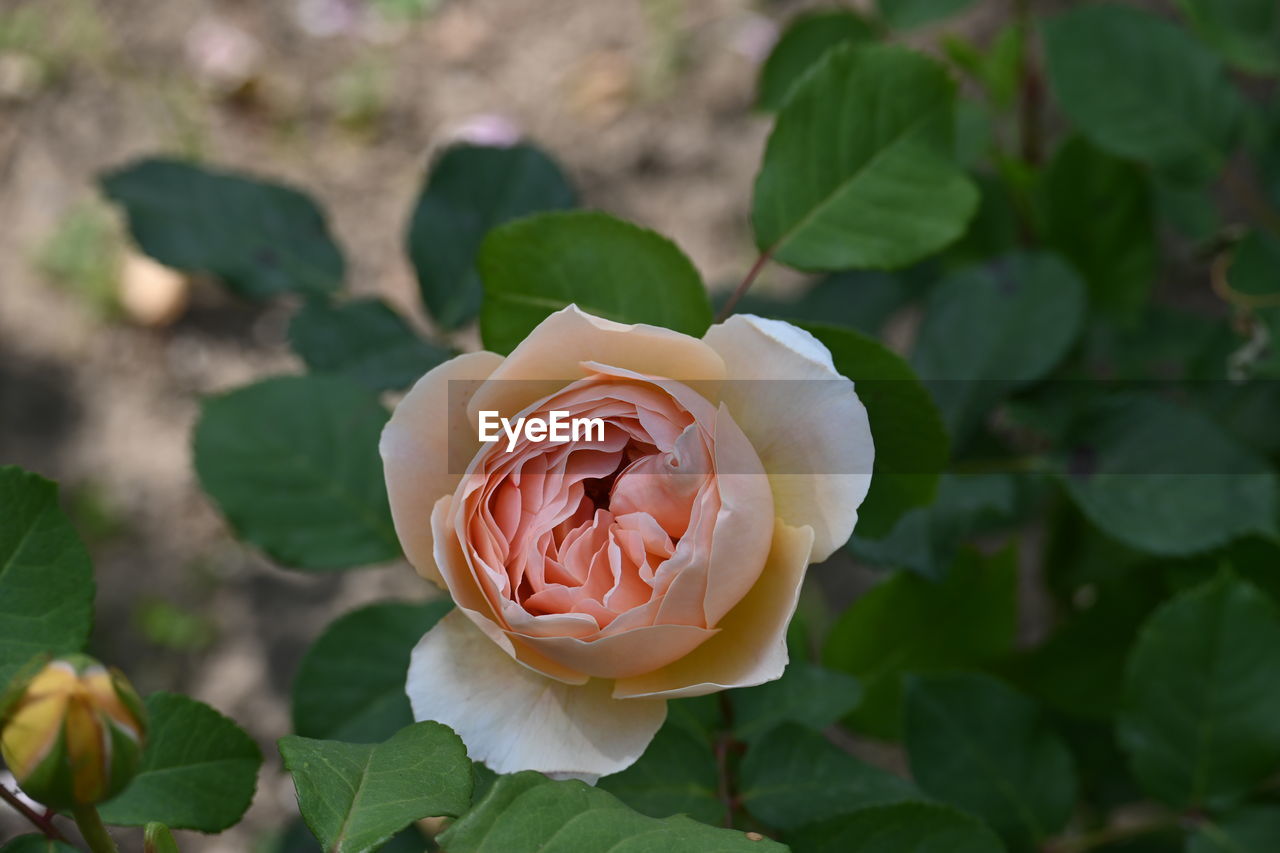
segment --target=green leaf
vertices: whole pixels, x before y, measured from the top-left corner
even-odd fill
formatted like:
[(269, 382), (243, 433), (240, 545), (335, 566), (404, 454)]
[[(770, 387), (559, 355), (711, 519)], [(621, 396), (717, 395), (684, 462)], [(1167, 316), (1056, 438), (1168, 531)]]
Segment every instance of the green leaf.
[(1178, 4), (1200, 34), (1209, 43), (1231, 64), (1247, 72), (1270, 75), (1280, 72), (1280, 7), (1272, 0), (1178, 0)]
[(1087, 593), (1066, 603), (1068, 610), (1062, 623), (1046, 641), (1020, 659), (1014, 667), (1017, 683), (1050, 707), (1072, 715), (1102, 721), (1110, 721), (1119, 708), (1123, 688), (1124, 664), (1141, 624), (1167, 592), (1162, 579), (1152, 567), (1124, 567), (1097, 558), (1096, 563), (1118, 573), (1117, 577), (1090, 585)]
[(875, 34), (870, 24), (858, 14), (845, 10), (824, 10), (799, 16), (787, 26), (762, 67), (759, 77), (757, 107), (774, 112), (782, 106), (795, 83), (805, 75), (829, 49), (844, 43), (864, 43), (874, 40)]
[(342, 288), (346, 265), (328, 230), (323, 214), (308, 197), (292, 188), (174, 160), (147, 159), (103, 176), (101, 183), (106, 195), (124, 207), (133, 237), (144, 252), (164, 264), (184, 271), (213, 274), (239, 295), (255, 299), (268, 299), (290, 291), (319, 296)]
[(480, 252), (479, 266), (486, 293), (480, 321), (485, 347), (506, 354), (547, 316), (571, 304), (596, 316), (626, 323), (646, 323), (701, 337), (711, 322), (710, 303), (698, 272), (675, 244), (660, 235), (599, 212), (585, 211), (536, 215), (495, 229), (485, 240)]
[(987, 266), (957, 271), (938, 285), (928, 300), (911, 363), (933, 393), (956, 444), (960, 446), (993, 405), (1011, 393), (1045, 376), (1065, 355), (1080, 331), (1085, 309), (1085, 288), (1076, 273), (1053, 254), (1012, 253)]
[(1198, 553), (1252, 532), (1273, 533), (1277, 517), (1276, 477), (1265, 461), (1234, 441), (1205, 416), (1153, 395), (1134, 394), (1104, 398), (1090, 407), (1068, 441), (1068, 451), (1054, 462), (1070, 496), (1092, 522), (1117, 540), (1139, 550), (1168, 556)]
[(918, 267), (897, 273), (874, 271), (849, 271), (825, 275), (789, 299), (765, 297), (749, 291), (738, 304), (738, 313), (750, 313), (797, 323), (813, 323), (849, 328), (876, 338), (891, 317), (918, 298), (932, 281), (924, 281), (925, 275)]
[(849, 550), (860, 559), (873, 565), (891, 568), (905, 568), (931, 579), (941, 578), (955, 557), (961, 543), (975, 533), (1013, 520), (1018, 506), (1018, 488), (1013, 476), (1006, 474), (964, 475), (944, 473), (939, 480), (935, 499), (930, 505), (908, 511), (884, 538), (876, 539), (865, 536), (861, 530), (856, 530), (848, 545)]
[(1149, 794), (1179, 808), (1225, 809), (1243, 798), (1280, 765), (1280, 614), (1273, 603), (1254, 587), (1227, 574), (1209, 583), (1180, 595), (1159, 608), (1145, 624), (1127, 665), (1124, 707), (1118, 723), (1118, 736), (1136, 777)]
[(832, 50), (795, 86), (778, 116), (755, 187), (753, 221), (758, 246), (780, 262), (806, 270), (901, 267), (927, 256), (959, 237), (978, 204), (977, 190), (953, 160), (954, 84), (939, 63), (899, 47), (859, 47), (845, 45)]
[(286, 768), (293, 776), (303, 820), (328, 851), (339, 853), (374, 850), (412, 822), (427, 817), (460, 815), (470, 807), (472, 772), (463, 743), (447, 726), (427, 721), (409, 725), (382, 744), (352, 744), (290, 736), (280, 739), (279, 748)]
[(935, 496), (938, 478), (949, 457), (949, 440), (943, 421), (929, 394), (905, 360), (874, 339), (851, 330), (828, 326), (801, 324), (830, 349), (836, 369), (854, 382), (859, 398), (866, 407), (876, 450), (871, 488), (859, 512), (859, 531), (866, 536), (886, 535), (905, 511), (929, 503)]
[(412, 647), (452, 606), (446, 599), (417, 604), (402, 602), (377, 603), (344, 615), (330, 625), (309, 650), (300, 665), (293, 685), (292, 710), (294, 732), (302, 737), (363, 743), (383, 741), (414, 721), (404, 688)]
[(654, 738), (638, 761), (622, 772), (600, 778), (598, 786), (640, 813), (651, 817), (662, 818), (674, 814), (685, 814), (704, 823), (716, 824), (723, 818), (724, 806), (718, 791), (719, 781), (715, 757), (708, 739), (694, 732), (683, 722), (669, 718)]
[(915, 28), (954, 15), (972, 5), (975, 0), (878, 0), (878, 6), (882, 17), (892, 28), (902, 30)]
[(864, 809), (834, 820), (806, 828), (791, 840), (796, 853), (934, 853), (1005, 853), (998, 838), (979, 822), (949, 807), (923, 803), (903, 803)]
[(756, 740), (778, 725), (794, 722), (815, 730), (822, 730), (835, 723), (858, 706), (862, 697), (861, 685), (855, 677), (810, 663), (802, 659), (793, 659), (780, 679), (754, 687), (734, 691), (729, 694), (734, 711), (734, 735), (748, 743)]
[(1046, 245), (1062, 254), (1081, 274), (1089, 288), (1091, 304), (1097, 309), (1118, 313), (1132, 313), (1143, 307), (1156, 273), (1157, 253), (1151, 192), (1145, 175), (1137, 165), (1108, 155), (1080, 137), (1073, 137), (1059, 148), (1045, 174), (1039, 193), (1043, 234)]
[(161, 823), (151, 822), (146, 825), (144, 831), (144, 853), (179, 853), (179, 849), (168, 827)]
[(480, 309), (483, 291), (476, 267), (477, 255), (487, 231), (503, 223), (541, 211), (569, 208), (577, 204), (574, 190), (558, 166), (538, 148), (525, 144), (504, 148), (457, 145), (446, 150), (433, 167), (415, 207), (407, 238), (408, 250), (416, 270), (424, 303), (435, 320), (446, 329), (457, 328), (474, 318)]
[(1066, 116), (1099, 147), (1114, 154), (1163, 167), (1191, 168), (1198, 175), (1214, 174), (1232, 148), (1242, 113), (1242, 98), (1226, 78), (1218, 59), (1177, 26), (1155, 14), (1127, 6), (1107, 3), (1084, 5), (1043, 22), (1048, 74), (1052, 88)]
[(906, 780), (868, 764), (838, 748), (821, 735), (803, 726), (788, 723), (773, 729), (748, 749), (740, 770), (740, 796), (743, 804), (753, 816), (771, 826), (787, 831), (842, 815), (867, 806), (922, 798), (915, 788)]
[(340, 377), (276, 377), (206, 400), (194, 435), (195, 467), (203, 487), (218, 505), (239, 537), (256, 545), (286, 566), (313, 570), (333, 570), (386, 561), (399, 557), (400, 549), (392, 524), (377, 447), (387, 414), (374, 393)]
[(987, 558), (970, 549), (961, 552), (944, 580), (937, 582), (906, 572), (893, 572), (843, 613), (827, 637), (822, 659), (827, 666), (856, 675), (864, 685), (864, 701), (849, 719), (856, 728), (878, 737), (895, 738), (902, 732), (903, 679), (907, 673), (929, 673), (990, 662), (1011, 650), (1016, 626), (1017, 568), (1015, 551), (1008, 549)]
[(345, 376), (374, 391), (406, 389), (429, 370), (452, 355), (449, 351), (422, 340), (392, 308), (380, 299), (359, 299), (335, 306), (319, 302), (306, 303), (292, 319), (289, 329), (290, 344), (312, 372)]
[(190, 829), (205, 832), (220, 832), (237, 823), (251, 802), (263, 756), (254, 741), (235, 723), (207, 705), (185, 696), (160, 692), (147, 697), (148, 728), (146, 745), (138, 773), (122, 794), (99, 808), (106, 824), (141, 827), (153, 821), (175, 829)]
[(32, 833), (14, 837), (0, 848), (0, 853), (80, 853), (75, 847), (69, 844), (51, 839), (41, 834)]
[(974, 674), (956, 674), (913, 678), (908, 686), (906, 708), (906, 744), (913, 777), (924, 791), (981, 817), (1016, 850), (1030, 850), (1063, 827), (1075, 806), (1077, 783), (1072, 757), (1061, 739), (1047, 725), (1032, 701), (991, 677)]
[(786, 847), (769, 840), (751, 840), (742, 832), (706, 826), (682, 815), (658, 820), (632, 811), (609, 793), (576, 780), (556, 782), (530, 770), (515, 774), (500, 776), (481, 802), (436, 839), (450, 853), (595, 853), (648, 853), (661, 850), (665, 853), (785, 853)]
[(1255, 806), (1232, 813), (1221, 820), (1203, 823), (1189, 841), (1185, 853), (1272, 853), (1280, 836), (1280, 806)]
[(0, 466), (0, 589), (0, 691), (36, 654), (78, 652), (86, 643), (92, 622), (94, 582), (90, 558), (74, 529), (58, 505), (56, 484), (15, 466)]

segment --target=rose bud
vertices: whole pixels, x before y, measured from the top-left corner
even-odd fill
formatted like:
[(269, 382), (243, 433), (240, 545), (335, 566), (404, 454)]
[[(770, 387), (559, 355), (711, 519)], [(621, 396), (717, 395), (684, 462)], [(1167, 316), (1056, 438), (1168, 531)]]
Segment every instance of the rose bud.
[[(457, 606), (427, 633), (413, 652), (406, 686), (416, 719), (442, 722), (457, 731), (473, 757), (501, 774), (527, 769), (588, 779), (620, 771), (637, 759), (664, 720), (667, 701), (779, 679), (787, 663), (786, 632), (808, 564), (825, 560), (850, 537), (870, 481), (874, 451), (868, 418), (851, 382), (837, 372), (828, 349), (806, 331), (783, 322), (736, 314), (698, 338), (655, 326), (621, 324), (569, 307), (546, 318), (506, 357), (487, 351), (458, 356), (427, 373), (397, 407), (382, 436), (381, 449), (393, 520), (408, 559), (423, 576), (446, 589)], [(547, 441), (561, 417), (589, 428)], [(480, 430), (502, 422), (502, 441)]]
[(13, 688), (7, 702), (0, 737), (0, 753), (24, 793), (48, 807), (67, 809), (99, 803), (120, 793), (137, 771), (145, 736), (145, 711), (136, 693), (117, 669), (110, 670), (86, 655), (73, 654), (56, 658)]

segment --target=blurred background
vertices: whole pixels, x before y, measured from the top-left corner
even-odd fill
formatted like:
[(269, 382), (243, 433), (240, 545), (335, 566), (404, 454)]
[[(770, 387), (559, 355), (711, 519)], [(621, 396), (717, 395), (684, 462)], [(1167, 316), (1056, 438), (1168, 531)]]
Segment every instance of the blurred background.
[[(93, 653), (127, 668), (139, 690), (178, 689), (209, 703), (249, 728), (268, 758), (254, 804), (242, 825), (215, 840), (189, 836), (183, 850), (246, 851), (266, 842), (295, 812), (292, 784), (281, 771), (273, 740), (289, 731), (287, 693), (300, 655), (333, 616), (379, 598), (425, 596), (429, 590), (404, 563), (330, 577), (281, 570), (233, 539), (194, 481), (189, 438), (200, 398), (268, 374), (301, 370), (284, 337), (293, 304), (256, 305), (237, 300), (210, 282), (187, 280), (142, 258), (130, 245), (119, 214), (96, 189), (99, 173), (146, 154), (175, 154), (293, 184), (318, 199), (348, 260), (351, 291), (382, 296), (425, 325), (403, 239), (432, 152), (457, 139), (492, 145), (530, 137), (566, 167), (588, 207), (602, 208), (672, 236), (713, 284), (737, 281), (755, 257), (746, 212), (770, 117), (754, 110), (756, 72), (784, 20), (813, 4), (712, 0), (273, 0), (0, 0), (0, 463), (20, 465), (61, 482), (65, 504), (94, 555), (98, 587)], [(985, 3), (948, 27), (981, 27)]]

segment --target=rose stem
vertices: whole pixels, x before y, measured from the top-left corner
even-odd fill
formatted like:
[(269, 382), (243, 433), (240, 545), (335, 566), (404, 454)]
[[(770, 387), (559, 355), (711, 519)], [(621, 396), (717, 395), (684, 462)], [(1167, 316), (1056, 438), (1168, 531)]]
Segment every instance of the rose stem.
[(106, 829), (97, 810), (93, 805), (87, 806), (78, 806), (72, 809), (72, 814), (79, 829), (85, 841), (93, 853), (119, 853), (118, 848)]
[(5, 787), (0, 784), (0, 798), (28, 820), (48, 838), (65, 842), (66, 838), (52, 822), (48, 816), (43, 817), (33, 810), (19, 799), (16, 795)]
[(771, 248), (761, 253), (747, 273), (721, 308), (716, 318), (716, 322), (722, 322), (731, 314), (739, 301), (756, 279), (766, 264), (772, 257), (773, 249)]

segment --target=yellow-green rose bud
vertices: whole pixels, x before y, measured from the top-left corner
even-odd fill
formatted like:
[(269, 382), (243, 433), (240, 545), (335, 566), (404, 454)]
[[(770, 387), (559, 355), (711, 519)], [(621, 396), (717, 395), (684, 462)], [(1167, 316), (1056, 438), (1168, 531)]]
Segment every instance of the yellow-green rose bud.
[(135, 775), (144, 744), (146, 721), (144, 707), (122, 673), (83, 655), (68, 655), (52, 660), (13, 691), (5, 709), (0, 747), (5, 762), (25, 794), (49, 807), (68, 809), (102, 802), (118, 794)]

